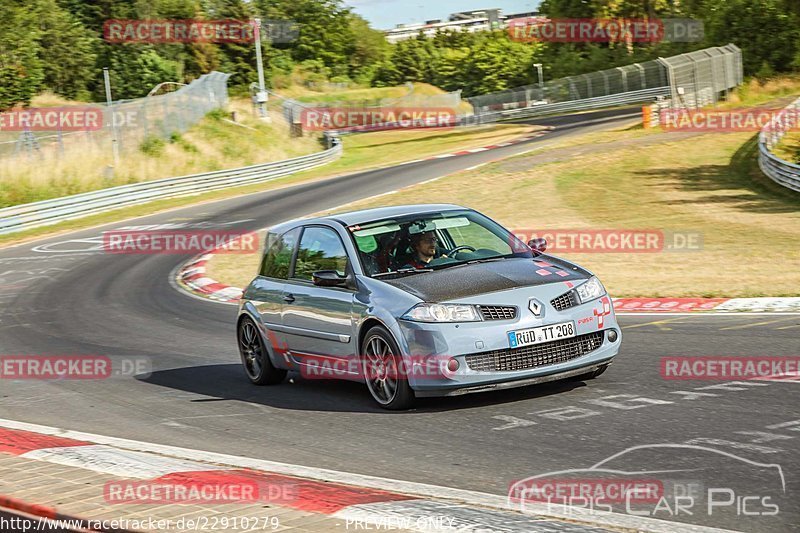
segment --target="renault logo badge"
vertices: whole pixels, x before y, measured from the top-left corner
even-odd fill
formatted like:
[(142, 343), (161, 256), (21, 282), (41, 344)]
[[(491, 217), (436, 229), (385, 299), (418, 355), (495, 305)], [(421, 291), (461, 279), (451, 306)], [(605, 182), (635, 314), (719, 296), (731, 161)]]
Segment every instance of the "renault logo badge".
[(541, 317), (544, 311), (544, 307), (542, 303), (534, 298), (529, 299), (529, 308), (532, 313), (537, 317)]

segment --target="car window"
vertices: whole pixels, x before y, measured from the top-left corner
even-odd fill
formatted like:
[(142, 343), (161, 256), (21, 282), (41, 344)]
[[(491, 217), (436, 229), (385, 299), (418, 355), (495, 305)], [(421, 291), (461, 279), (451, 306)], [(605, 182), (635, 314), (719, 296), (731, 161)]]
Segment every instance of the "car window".
[(267, 277), (287, 280), (292, 257), (300, 230), (298, 227), (274, 239), (268, 238), (268, 242), (274, 241), (268, 250), (263, 259), (260, 271), (260, 275)]
[(335, 231), (330, 228), (315, 226), (305, 228), (301, 238), (294, 270), (293, 278), (308, 280), (312, 280), (312, 273), (321, 270), (335, 270), (341, 275), (345, 275), (347, 260), (347, 255), (341, 239)]
[(447, 231), (455, 246), (459, 246), (466, 245), (476, 249), (484, 249), (503, 254), (507, 254), (512, 253), (510, 243), (480, 224), (470, 223), (470, 224), (457, 227), (451, 227)]
[[(445, 268), (464, 262), (509, 257), (532, 257), (530, 248), (507, 230), (488, 218), (473, 211), (466, 210), (437, 213), (428, 213), (360, 223), (348, 227), (360, 257), (364, 273), (370, 277), (412, 267), (419, 268), (424, 265), (434, 269)], [(419, 250), (423, 237), (427, 241), (437, 237), (433, 248)], [(460, 246), (466, 247), (447, 255), (447, 252)]]

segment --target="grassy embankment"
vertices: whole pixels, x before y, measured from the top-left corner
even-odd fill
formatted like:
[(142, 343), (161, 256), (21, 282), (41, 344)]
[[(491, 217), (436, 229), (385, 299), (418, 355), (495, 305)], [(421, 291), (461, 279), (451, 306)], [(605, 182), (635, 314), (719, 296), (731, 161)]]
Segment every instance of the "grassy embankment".
[[(563, 254), (597, 272), (613, 296), (702, 297), (798, 296), (800, 272), (800, 196), (775, 184), (762, 175), (756, 163), (757, 141), (754, 133), (711, 134), (684, 134), (624, 129), (584, 135), (551, 146), (547, 151), (541, 150), (453, 175), (428, 184), (406, 188), (391, 195), (370, 199), (347, 206), (347, 210), (360, 208), (411, 203), (453, 202), (476, 208), (512, 228), (561, 229), (660, 229), (666, 232), (696, 232), (702, 235), (702, 249), (696, 251), (651, 253), (603, 253)], [(229, 284), (242, 285), (251, 279), (257, 263), (256, 255), (234, 263), (225, 255), (216, 257), (210, 266), (210, 276)], [(756, 105), (787, 96), (783, 84), (776, 83), (771, 87), (746, 90), (737, 105)], [(536, 198), (535, 209), (529, 204), (525, 198)]]
[[(239, 124), (229, 122), (226, 114), (218, 112), (211, 114), (184, 134), (162, 142), (151, 141), (123, 154), (121, 163), (111, 176), (107, 169), (110, 162), (110, 149), (88, 148), (76, 156), (29, 160), (14, 158), (0, 160), (0, 207), (93, 190), (122, 184), (277, 160), (322, 150), (317, 133), (296, 139), (289, 137), (287, 127), (274, 105), (272, 123), (265, 123), (253, 117), (248, 101), (234, 98), (229, 109), (236, 111)], [(503, 125), (448, 131), (418, 130), (370, 133), (344, 137), (345, 152), (341, 159), (322, 167), (270, 182), (208, 193), (201, 196), (163, 200), (24, 232), (0, 236), (0, 244), (7, 244), (48, 234), (82, 228), (196, 203), (266, 190), (304, 181), (389, 165), (421, 157), (508, 140), (533, 130), (530, 126)], [(346, 91), (340, 99), (362, 99), (373, 93), (372, 98), (406, 94), (408, 89), (394, 88)], [(33, 103), (38, 106), (67, 104), (57, 97), (47, 96)], [(439, 89), (427, 87), (422, 92), (435, 94)], [(339, 93), (320, 93), (318, 97), (324, 99)]]

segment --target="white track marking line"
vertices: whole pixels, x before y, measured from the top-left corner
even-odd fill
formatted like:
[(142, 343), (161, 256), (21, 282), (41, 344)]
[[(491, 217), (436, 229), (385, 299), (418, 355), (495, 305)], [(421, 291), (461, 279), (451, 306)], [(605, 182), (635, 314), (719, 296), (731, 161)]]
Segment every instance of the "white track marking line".
[(173, 473), (212, 470), (219, 470), (219, 467), (194, 461), (188, 461), (180, 459), (121, 449), (105, 445), (90, 445), (40, 449), (27, 452), (19, 456), (24, 458), (44, 461), (50, 463), (81, 468), (97, 472), (129, 478), (148, 479), (159, 477)]
[[(506, 511), (516, 509), (508, 504), (507, 497), (480, 492), (332, 470), (243, 457), (144, 442), (56, 428), (5, 419), (0, 419), (0, 427), (21, 430), (91, 442), (136, 452), (148, 452), (183, 460), (252, 469), (321, 481), (333, 482), (419, 496), (458, 501), (468, 504)], [(592, 516), (579, 516), (575, 513), (555, 513), (547, 504), (526, 504), (526, 510), (538, 516), (602, 526), (629, 529), (654, 533), (690, 532), (695, 533), (729, 533), (728, 530), (680, 523), (657, 519), (594, 510)]]

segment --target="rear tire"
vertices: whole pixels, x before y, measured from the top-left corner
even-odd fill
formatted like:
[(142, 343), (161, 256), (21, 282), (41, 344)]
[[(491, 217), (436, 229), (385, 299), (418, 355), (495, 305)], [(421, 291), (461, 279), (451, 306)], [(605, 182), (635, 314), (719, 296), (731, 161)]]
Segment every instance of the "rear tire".
[(251, 317), (247, 316), (240, 321), (237, 330), (237, 336), (240, 355), (246, 373), (251, 382), (257, 385), (272, 385), (281, 383), (287, 374), (286, 370), (276, 368), (271, 362), (258, 327)]
[(571, 380), (578, 381), (586, 381), (597, 378), (605, 372), (609, 365), (604, 365), (593, 371), (572, 377)]
[(398, 347), (390, 333), (381, 326), (373, 326), (367, 333), (362, 344), (360, 354), (363, 359), (362, 366), (368, 390), (378, 405), (387, 410), (402, 410), (410, 408), (416, 398), (408, 382), (408, 378), (402, 370), (402, 356)]

